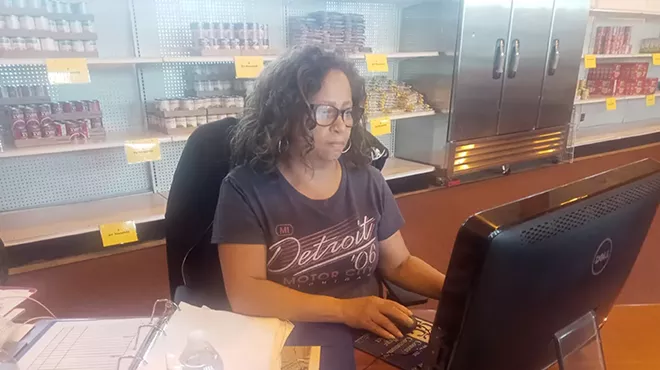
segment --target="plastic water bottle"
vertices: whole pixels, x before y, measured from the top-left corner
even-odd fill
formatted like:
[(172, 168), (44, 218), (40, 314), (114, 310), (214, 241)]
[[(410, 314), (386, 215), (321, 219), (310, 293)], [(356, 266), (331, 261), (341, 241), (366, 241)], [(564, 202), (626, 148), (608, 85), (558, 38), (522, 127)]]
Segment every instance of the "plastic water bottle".
[(179, 358), (180, 365), (182, 370), (224, 370), (224, 364), (219, 354), (208, 341), (206, 341), (204, 333), (202, 330), (195, 330), (189, 334), (187, 344)]

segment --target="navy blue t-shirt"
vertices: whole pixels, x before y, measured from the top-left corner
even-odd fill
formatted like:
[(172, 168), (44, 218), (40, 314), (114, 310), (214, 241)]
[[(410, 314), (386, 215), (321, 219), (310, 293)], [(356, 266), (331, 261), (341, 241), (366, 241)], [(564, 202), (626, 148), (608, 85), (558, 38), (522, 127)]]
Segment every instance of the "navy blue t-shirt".
[(380, 241), (388, 238), (401, 228), (404, 222), (395, 200), (381, 173), (371, 166), (350, 169), (342, 163), (342, 178), (337, 192), (326, 200), (313, 200), (300, 193), (277, 171), (269, 174), (259, 173), (247, 166), (238, 166), (225, 178), (221, 187), (214, 223), (212, 242), (220, 244), (264, 244), (267, 249), (267, 276), (269, 280), (306, 293), (321, 294), (341, 298), (351, 298), (378, 294), (378, 284), (374, 274), (377, 267), (380, 253)]

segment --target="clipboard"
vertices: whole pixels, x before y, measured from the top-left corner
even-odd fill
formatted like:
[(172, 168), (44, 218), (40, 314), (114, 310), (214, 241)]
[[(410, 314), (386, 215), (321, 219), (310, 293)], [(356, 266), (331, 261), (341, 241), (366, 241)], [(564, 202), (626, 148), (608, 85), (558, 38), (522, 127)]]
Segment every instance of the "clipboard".
[[(49, 357), (45, 360), (38, 356), (51, 356), (53, 349), (46, 354), (45, 347), (57, 341), (52, 337), (58, 338), (57, 346), (72, 345), (66, 338), (62, 340), (62, 335), (67, 335), (72, 332), (61, 333), (71, 328), (84, 328), (80, 331), (88, 334), (86, 323), (93, 329), (103, 329), (103, 325), (114, 327), (123, 324), (124, 333), (113, 337), (110, 333), (104, 338), (96, 338), (100, 339), (124, 340), (124, 344), (119, 344), (116, 348), (110, 347), (105, 358), (107, 364), (110, 357), (117, 363), (104, 367), (113, 370), (125, 369), (134, 370), (140, 367), (152, 346), (164, 332), (164, 328), (172, 314), (178, 309), (178, 305), (167, 299), (155, 301), (151, 317), (135, 317), (88, 319), (56, 319), (39, 321), (25, 337), (19, 342), (11, 355), (19, 364), (34, 363), (41, 361), (53, 360)], [(98, 356), (88, 356), (90, 362), (99, 361), (105, 357)], [(78, 351), (89, 350), (88, 343), (84, 343)], [(130, 349), (131, 355), (121, 354), (123, 349)], [(155, 312), (162, 306), (161, 315)], [(71, 358), (71, 352), (67, 352), (67, 359)], [(90, 363), (91, 368), (99, 368)], [(127, 335), (130, 331), (134, 336)], [(64, 363), (61, 368), (67, 368)], [(79, 353), (82, 358), (84, 353)]]

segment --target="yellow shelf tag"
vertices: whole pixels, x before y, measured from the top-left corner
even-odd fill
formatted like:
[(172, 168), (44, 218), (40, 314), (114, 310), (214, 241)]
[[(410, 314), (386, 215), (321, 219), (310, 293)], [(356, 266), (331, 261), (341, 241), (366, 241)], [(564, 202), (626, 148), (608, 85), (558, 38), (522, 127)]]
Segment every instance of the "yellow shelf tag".
[(653, 65), (660, 65), (660, 53), (654, 53), (652, 56)]
[(90, 83), (90, 76), (87, 63), (87, 59), (83, 58), (55, 58), (51, 59), (46, 59), (46, 65), (47, 73), (50, 84), (69, 84)]
[(99, 225), (99, 230), (101, 234), (103, 247), (107, 247), (122, 244), (134, 242), (138, 241), (135, 222), (133, 221), (123, 222)]
[(367, 66), (367, 70), (370, 72), (389, 72), (387, 56), (384, 54), (365, 54), (365, 58)]
[(236, 78), (256, 78), (260, 74), (264, 67), (264, 61), (263, 57), (259, 56), (235, 56), (234, 59), (235, 64)]
[(616, 98), (612, 97), (606, 99), (606, 108), (608, 111), (612, 111), (617, 109), (617, 102)]
[(647, 107), (654, 106), (656, 103), (656, 97), (653, 93), (652, 95), (647, 95), (646, 98), (646, 105)]
[(589, 54), (591, 55), (585, 55), (584, 58), (584, 65), (586, 69), (592, 69), (597, 67), (596, 56), (597, 55), (593, 55)]
[(378, 118), (370, 119), (370, 131), (372, 135), (377, 136), (383, 135), (391, 133), (391, 119), (388, 117)]
[(150, 139), (146, 139), (126, 141), (124, 146), (127, 160), (129, 164), (139, 163), (160, 160), (161, 156), (160, 144), (158, 138), (152, 138)]

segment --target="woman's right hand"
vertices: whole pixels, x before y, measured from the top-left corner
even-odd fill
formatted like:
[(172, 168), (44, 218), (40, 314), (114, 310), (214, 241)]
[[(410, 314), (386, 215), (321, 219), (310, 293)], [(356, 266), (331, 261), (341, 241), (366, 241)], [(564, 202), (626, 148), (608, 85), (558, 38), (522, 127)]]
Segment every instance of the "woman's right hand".
[(374, 296), (365, 297), (341, 300), (341, 310), (344, 323), (349, 326), (370, 331), (384, 338), (388, 339), (401, 338), (402, 334), (393, 321), (406, 325), (412, 325), (413, 323), (411, 311), (400, 304), (393, 301)]

